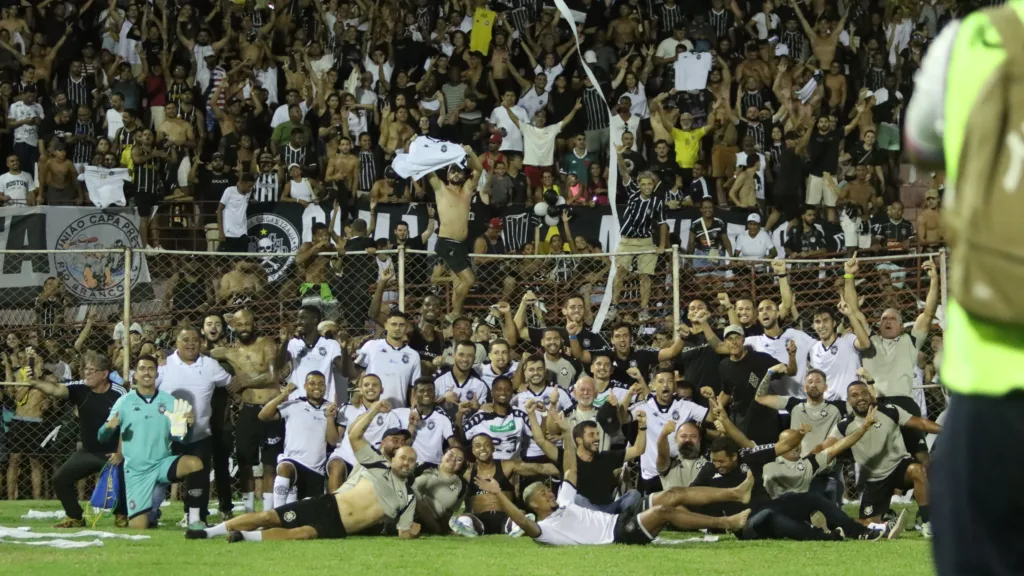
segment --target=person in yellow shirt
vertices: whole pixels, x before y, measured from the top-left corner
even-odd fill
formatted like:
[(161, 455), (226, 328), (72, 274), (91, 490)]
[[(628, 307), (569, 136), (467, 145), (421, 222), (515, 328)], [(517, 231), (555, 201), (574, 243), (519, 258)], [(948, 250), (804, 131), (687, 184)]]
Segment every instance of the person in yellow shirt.
[(683, 178), (684, 186), (688, 186), (692, 179), (693, 166), (697, 163), (701, 147), (701, 142), (704, 136), (710, 132), (713, 128), (704, 127), (693, 129), (693, 116), (688, 113), (681, 113), (678, 120), (679, 128), (672, 128), (672, 134), (675, 148), (676, 162), (681, 168), (680, 172)]
[(470, 37), (470, 50), (479, 52), (485, 56), (489, 54), (492, 38), (492, 29), (495, 23), (497, 17), (497, 13), (487, 8), (486, 0), (476, 0), (477, 5), (473, 13), (473, 22)]

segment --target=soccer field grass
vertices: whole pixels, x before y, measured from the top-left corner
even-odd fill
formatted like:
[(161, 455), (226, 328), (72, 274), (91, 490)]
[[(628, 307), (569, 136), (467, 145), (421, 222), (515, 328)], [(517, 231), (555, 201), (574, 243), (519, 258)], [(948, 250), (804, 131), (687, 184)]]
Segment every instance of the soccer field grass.
[[(525, 538), (487, 537), (470, 540), (456, 537), (427, 537), (414, 541), (374, 537), (355, 537), (341, 541), (242, 543), (228, 545), (224, 540), (185, 541), (182, 529), (166, 525), (146, 532), (152, 539), (138, 542), (106, 541), (103, 547), (67, 550), (0, 543), (0, 574), (41, 575), (199, 574), (253, 576), (261, 573), (276, 576), (319, 573), (353, 576), (400, 575), (466, 575), (470, 576), (578, 574), (589, 576), (642, 574), (656, 576), (682, 573), (707, 575), (786, 576), (857, 575), (882, 571), (886, 576), (933, 574), (929, 544), (915, 532), (906, 532), (898, 541), (825, 543), (821, 542), (739, 542), (729, 536), (716, 543), (637, 547), (617, 546), (558, 548), (542, 547)], [(0, 526), (29, 526), (38, 532), (51, 532), (52, 522), (23, 521), (19, 517), (29, 510), (59, 510), (55, 501), (0, 503)], [(180, 519), (176, 505), (164, 509), (165, 519)], [(111, 519), (104, 518), (96, 529), (114, 531)], [(682, 539), (685, 535), (672, 533), (665, 536)]]

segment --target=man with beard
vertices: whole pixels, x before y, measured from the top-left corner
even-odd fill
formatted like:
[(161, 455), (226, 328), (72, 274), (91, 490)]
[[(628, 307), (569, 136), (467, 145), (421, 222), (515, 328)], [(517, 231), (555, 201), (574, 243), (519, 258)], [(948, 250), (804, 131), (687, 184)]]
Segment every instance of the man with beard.
[[(912, 415), (897, 405), (888, 403), (882, 399), (875, 414), (877, 421), (852, 448), (853, 456), (867, 480), (861, 500), (859, 516), (862, 523), (876, 522), (888, 510), (894, 490), (906, 491), (912, 488), (922, 522), (922, 535), (926, 538), (931, 538), (927, 469), (911, 457), (904, 443), (901, 429), (906, 427), (930, 434), (941, 434), (942, 427), (928, 419)], [(847, 398), (852, 411), (832, 429), (827, 440), (822, 444), (823, 448), (829, 448), (837, 442), (855, 433), (867, 417), (872, 406), (877, 403), (867, 383), (857, 381), (848, 386)]]
[[(524, 355), (520, 368), (520, 375), (526, 387), (512, 399), (512, 405), (522, 410), (526, 410), (530, 402), (539, 402), (542, 407), (539, 412), (546, 429), (553, 421), (548, 422), (547, 419), (551, 412), (566, 413), (573, 408), (573, 403), (567, 391), (555, 384), (550, 383), (546, 365), (546, 359), (541, 355)], [(534, 463), (550, 462), (537, 442), (531, 426), (527, 431), (528, 440), (526, 449), (523, 457), (524, 461)], [(529, 485), (535, 478), (523, 478), (520, 485)]]
[(722, 359), (720, 366), (722, 389), (718, 397), (718, 403), (724, 408), (731, 405), (731, 416), (738, 429), (758, 444), (771, 442), (778, 437), (778, 413), (755, 402), (756, 385), (764, 379), (772, 380), (786, 374), (794, 375), (796, 364), (795, 358), (796, 344), (790, 343), (787, 347), (787, 351), (790, 356), (788, 364), (778, 364), (772, 356), (751, 349), (744, 345), (743, 329), (736, 325), (725, 328), (725, 343), (730, 347), (729, 357)]
[[(427, 215), (428, 219), (427, 228), (418, 236), (410, 235), (409, 224), (401, 220), (396, 223), (393, 229), (395, 248), (404, 246), (407, 251), (412, 250), (426, 253), (428, 249), (427, 244), (430, 238), (434, 234), (437, 224), (435, 209), (433, 204), (427, 204)], [(410, 253), (406, 252), (406, 289), (413, 292), (417, 296), (423, 296), (430, 283), (431, 255), (423, 253)]]
[[(658, 438), (656, 463), (662, 486), (666, 490), (678, 487), (689, 487), (692, 483), (710, 463), (701, 455), (700, 450), (701, 431), (699, 426), (692, 422), (686, 422), (679, 424), (673, 420), (665, 423)], [(670, 437), (678, 448), (678, 454), (674, 458), (670, 454)]]
[(499, 460), (514, 459), (520, 452), (520, 448), (527, 425), (527, 415), (524, 410), (513, 406), (514, 396), (514, 388), (512, 378), (500, 376), (493, 381), (491, 389), (491, 403), (482, 405), (476, 413), (467, 418), (468, 410), (461, 406), (455, 417), (456, 428), (462, 431), (463, 439), (471, 439), (483, 433), (493, 440), (494, 459)]
[(438, 399), (448, 405), (461, 407), (462, 403), (469, 403), (471, 411), (478, 409), (480, 404), (488, 400), (489, 392), (486, 385), (473, 370), (473, 363), (476, 350), (475, 344), (468, 340), (459, 340), (455, 346), (454, 363), (450, 369), (439, 376), (433, 381)]
[[(627, 409), (632, 398), (640, 393), (642, 389), (641, 384), (634, 384), (633, 389), (617, 383), (615, 388), (609, 388), (610, 383), (605, 380), (600, 397), (598, 396), (596, 375), (594, 378), (585, 375), (580, 377), (569, 393), (576, 403), (567, 416), (572, 426), (588, 421), (600, 422), (601, 426), (597, 429), (601, 451), (611, 449), (613, 444), (620, 447), (625, 445), (625, 439), (621, 431), (621, 425), (629, 420)], [(595, 364), (601, 364), (605, 379), (610, 372), (610, 360), (605, 356), (598, 356), (595, 360)], [(594, 372), (599, 371), (592, 368)]]
[[(648, 425), (646, 429), (646, 448), (640, 460), (641, 476), (637, 483), (637, 489), (644, 494), (652, 494), (662, 490), (657, 465), (659, 435), (669, 421), (677, 425), (686, 422), (693, 422), (698, 425), (703, 424), (709, 415), (708, 409), (688, 400), (676, 398), (675, 393), (676, 389), (675, 374), (672, 369), (660, 368), (654, 376), (652, 383), (652, 395), (644, 402), (636, 404), (630, 410), (635, 414), (641, 410), (645, 412)], [(670, 457), (674, 457), (677, 450), (677, 446), (670, 446)]]
[(412, 331), (407, 334), (408, 345), (420, 355), (421, 363), (421, 374), (431, 374), (435, 369), (433, 362), (442, 356), (445, 347), (444, 336), (438, 328), (442, 303), (436, 295), (428, 295), (423, 300), (420, 311), (420, 322), (413, 327)]
[(458, 439), (454, 434), (454, 427), (451, 417), (435, 403), (437, 395), (434, 382), (428, 376), (416, 379), (412, 391), (412, 406), (408, 408), (396, 408), (391, 411), (401, 423), (407, 423), (413, 440), (412, 445), (417, 454), (419, 470), (438, 467), (448, 447), (461, 447)]
[[(33, 378), (28, 381), (29, 386), (54, 398), (70, 400), (77, 410), (81, 440), (81, 448), (75, 451), (57, 471), (53, 478), (54, 493), (60, 500), (67, 517), (54, 527), (59, 528), (80, 528), (85, 526), (82, 508), (76, 497), (75, 485), (79, 480), (98, 473), (109, 463), (115, 465), (123, 463), (123, 456), (113, 438), (105, 443), (97, 440), (97, 435), (110, 413), (111, 408), (126, 392), (124, 388), (109, 379), (111, 364), (108, 357), (97, 354), (87, 354), (84, 358), (82, 374), (83, 380), (58, 384)], [(124, 490), (123, 467), (118, 467), (120, 488), (115, 507), (115, 527), (128, 527), (127, 506)]]
[(683, 380), (689, 382), (699, 382), (703, 386), (707, 386), (717, 393), (721, 391), (720, 372), (719, 367), (722, 354), (728, 354), (727, 346), (711, 326), (710, 313), (706, 302), (700, 299), (694, 299), (687, 304), (686, 315), (687, 322), (680, 322), (680, 328), (684, 346), (682, 352), (675, 358), (673, 366), (683, 375)]
[[(568, 295), (562, 308), (562, 314), (567, 320), (575, 323), (581, 327), (577, 336), (583, 349), (589, 351), (605, 349), (610, 347), (605, 337), (584, 327), (587, 319), (587, 302), (581, 294), (576, 293)], [(526, 326), (526, 316), (527, 310), (538, 302), (537, 296), (531, 291), (527, 291), (514, 318), (517, 331), (518, 338), (529, 342), (536, 347), (541, 347), (547, 328), (535, 328)], [(570, 340), (570, 335), (561, 328), (556, 328), (563, 336), (563, 340)], [(517, 342), (512, 341), (513, 345)]]
[[(211, 456), (219, 507), (222, 517), (229, 518), (233, 515), (232, 488), (230, 469), (230, 458), (233, 448), (233, 434), (231, 421), (228, 416), (229, 388), (218, 387), (214, 389), (211, 401)], [(203, 318), (201, 334), (203, 341), (201, 353), (212, 356), (212, 351), (220, 344), (227, 344), (223, 341), (225, 334), (225, 320), (218, 314), (208, 314)], [(214, 357), (229, 374), (237, 373), (234, 366), (220, 358)], [(245, 471), (243, 467), (239, 474), (244, 479)], [(251, 498), (248, 503), (252, 505)]]
[[(620, 382), (634, 382), (635, 378), (628, 373), (631, 368), (635, 368), (645, 377), (651, 373), (652, 368), (662, 362), (672, 360), (683, 351), (683, 342), (681, 332), (676, 334), (669, 345), (659, 350), (649, 349), (635, 349), (632, 345), (631, 325), (619, 322), (611, 327), (612, 346), (604, 351), (612, 358), (613, 377)], [(575, 358), (588, 365), (592, 363), (592, 355), (590, 351), (584, 350), (579, 341), (582, 325), (570, 319), (567, 321), (566, 330), (569, 335), (570, 347)]]
[(556, 384), (564, 391), (571, 389), (577, 378), (583, 371), (579, 363), (564, 354), (564, 344), (560, 332), (554, 328), (546, 330), (542, 341), (543, 357), (549, 381)]
[(847, 318), (852, 331), (840, 336), (836, 332), (836, 321), (830, 309), (822, 308), (815, 312), (813, 318), (813, 326), (820, 340), (811, 347), (807, 364), (812, 368), (822, 372), (830, 386), (825, 399), (831, 401), (845, 401), (846, 385), (858, 379), (857, 372), (860, 366), (860, 352), (871, 347), (869, 332), (859, 311), (855, 282), (855, 276), (859, 268), (855, 253), (853, 258), (845, 263), (844, 300), (840, 302), (839, 309)]
[[(879, 324), (879, 333), (870, 337), (871, 346), (861, 352), (863, 366), (876, 380), (866, 382), (877, 397), (884, 397), (886, 403), (898, 406), (913, 416), (921, 416), (920, 408), (912, 396), (912, 391), (918, 355), (927, 339), (939, 302), (939, 280), (935, 264), (930, 260), (921, 266), (927, 271), (930, 285), (923, 312), (917, 318), (909, 335), (904, 332), (901, 312), (893, 308), (886, 309), (882, 314)], [(915, 429), (903, 430), (903, 436), (906, 447), (918, 461), (927, 466), (930, 459), (924, 436)], [(855, 281), (850, 278), (846, 278), (848, 286)]]
[(518, 362), (510, 360), (510, 346), (508, 341), (500, 338), (491, 342), (490, 349), (488, 354), (489, 362), (477, 365), (473, 367), (474, 370), (490, 391), (495, 379), (502, 376), (511, 378), (518, 368)]
[(456, 277), (453, 288), (452, 318), (462, 316), (464, 302), (476, 280), (469, 254), (468, 248), (465, 243), (468, 233), (468, 227), (470, 204), (483, 170), (478, 158), (470, 146), (464, 146), (467, 156), (467, 163), (472, 172), (468, 179), (458, 167), (448, 167), (448, 184), (443, 183), (433, 171), (427, 176), (436, 197), (440, 224), (435, 251)]
[[(756, 336), (764, 334), (764, 330), (758, 321), (754, 311), (754, 303), (752, 299), (748, 297), (744, 297), (736, 300), (735, 304), (731, 303), (728, 293), (719, 293), (717, 298), (720, 306), (726, 310), (728, 314), (730, 324), (742, 326), (745, 336)], [(786, 280), (780, 278), (780, 284)]]
[(261, 422), (283, 420), (285, 425), (285, 446), (277, 467), (277, 475), (274, 482), (274, 507), (280, 507), (302, 499), (321, 496), (324, 492), (326, 453), (327, 423), (337, 415), (337, 406), (324, 402), (325, 380), (323, 374), (313, 371), (306, 375), (305, 386), (307, 396), (292, 400), (287, 400), (295, 385), (289, 384), (276, 396), (264, 405), (258, 416)]
[[(212, 431), (211, 426), (213, 393), (216, 388), (228, 386), (231, 377), (216, 360), (200, 354), (201, 338), (196, 329), (186, 328), (178, 333), (176, 343), (178, 350), (167, 358), (165, 365), (160, 368), (157, 383), (161, 393), (167, 393), (178, 399), (187, 401), (194, 411), (195, 423), (187, 442), (178, 453), (196, 457), (202, 464), (203, 469), (209, 469), (212, 453)], [(210, 482), (208, 477), (199, 474), (189, 476), (185, 482), (186, 524), (193, 528), (205, 522), (208, 512)]]
[(403, 312), (395, 310), (389, 314), (385, 326), (386, 333), (383, 339), (369, 340), (357, 351), (355, 363), (359, 368), (380, 378), (384, 389), (383, 396), (393, 407), (402, 408), (409, 406), (409, 395), (413, 384), (421, 375), (420, 355), (407, 344), (407, 318)]
[[(768, 354), (780, 363), (790, 364), (790, 341), (795, 345), (795, 372), (783, 376), (779, 386), (791, 395), (799, 395), (807, 368), (807, 357), (809, 352), (817, 342), (803, 331), (792, 328), (783, 329), (780, 323), (780, 319), (788, 308), (780, 306), (771, 300), (765, 299), (758, 304), (758, 317), (764, 330), (763, 334), (756, 336), (746, 335), (744, 345), (757, 352)], [(789, 302), (787, 294), (782, 293), (782, 302)], [(777, 438), (777, 430), (770, 437)]]
[(359, 375), (347, 353), (342, 350), (339, 343), (335, 340), (321, 336), (318, 327), (322, 319), (321, 309), (311, 306), (304, 306), (297, 312), (297, 321), (292, 338), (279, 348), (274, 363), (275, 373), (284, 373), (285, 364), (292, 363), (291, 371), (287, 381), (296, 385), (296, 390), (292, 393), (293, 399), (305, 395), (303, 388), (306, 374), (313, 371), (317, 371), (325, 375), (327, 387), (326, 400), (331, 403), (336, 396), (335, 392), (334, 371), (349, 378), (355, 378)]
[[(277, 354), (277, 344), (272, 338), (256, 335), (255, 317), (250, 310), (244, 309), (233, 314), (233, 325), (239, 344), (234, 347), (215, 347), (209, 353), (215, 359), (230, 364), (235, 375), (229, 388), (231, 393), (240, 393), (242, 404), (236, 416), (236, 441), (243, 506), (246, 512), (254, 511), (254, 486), (253, 467), (262, 461), (264, 471), (263, 486), (269, 487), (274, 485), (275, 469), (284, 442), (284, 426), (280, 420), (260, 421), (259, 414), (264, 406), (280, 392), (278, 378), (273, 369), (273, 361)], [(272, 508), (272, 493), (264, 490), (264, 508)], [(204, 323), (204, 332), (209, 343), (211, 335), (219, 335), (219, 330), (207, 335), (207, 323), (217, 316), (208, 316)]]
[(339, 539), (370, 529), (384, 521), (397, 521), (400, 538), (414, 538), (418, 533), (418, 526), (414, 525), (415, 497), (408, 485), (416, 465), (416, 456), (413, 448), (402, 446), (396, 449), (390, 463), (364, 440), (363, 434), (370, 421), (390, 411), (390, 406), (386, 402), (378, 401), (352, 425), (350, 436), (356, 456), (360, 465), (346, 483), (336, 492), (305, 500), (301, 500), (273, 510), (250, 513), (204, 530), (188, 530), (186, 539), (203, 539), (226, 535), (229, 543), (244, 541), (283, 540)]
[[(370, 406), (378, 402), (382, 393), (382, 384), (380, 378), (372, 374), (364, 374), (358, 381), (356, 394), (352, 397), (352, 403), (347, 403), (339, 407), (336, 416), (329, 421), (326, 433), (326, 442), (336, 447), (327, 460), (328, 490), (332, 492), (336, 490), (345, 482), (349, 472), (358, 464), (349, 437), (344, 433), (357, 419), (368, 412)], [(389, 459), (393, 456), (395, 451), (405, 440), (395, 443), (395, 438), (387, 440), (386, 431), (403, 428), (406, 421), (399, 420), (398, 416), (392, 412), (387, 412), (368, 422), (363, 431), (363, 438), (375, 450), (379, 450)]]
[(472, 529), (458, 520), (462, 517), (452, 519), (449, 525), (453, 532), (462, 536), (473, 537), (480, 535), (504, 534), (509, 515), (503, 512), (499, 503), (492, 493), (480, 489), (477, 484), (477, 479), (490, 479), (496, 481), (501, 492), (510, 498), (514, 497), (515, 488), (511, 481), (515, 474), (522, 476), (558, 476), (558, 470), (554, 464), (547, 463), (541, 464), (508, 459), (500, 460), (495, 458), (495, 440), (485, 433), (479, 433), (471, 438), (471, 448), (476, 461), (472, 467), (466, 471), (466, 479), (470, 486), (466, 503), (465, 514), (473, 525)]

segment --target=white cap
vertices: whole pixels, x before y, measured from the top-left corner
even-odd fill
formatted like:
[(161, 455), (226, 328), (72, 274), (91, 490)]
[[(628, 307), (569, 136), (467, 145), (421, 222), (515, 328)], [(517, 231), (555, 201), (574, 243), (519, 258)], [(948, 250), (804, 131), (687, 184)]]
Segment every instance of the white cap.
[(591, 50), (587, 50), (583, 55), (584, 62), (591, 64), (597, 64), (597, 57), (595, 51)]
[(760, 224), (761, 223), (761, 219), (759, 215), (760, 214), (752, 213), (748, 215), (747, 220), (748, 223), (752, 222)]

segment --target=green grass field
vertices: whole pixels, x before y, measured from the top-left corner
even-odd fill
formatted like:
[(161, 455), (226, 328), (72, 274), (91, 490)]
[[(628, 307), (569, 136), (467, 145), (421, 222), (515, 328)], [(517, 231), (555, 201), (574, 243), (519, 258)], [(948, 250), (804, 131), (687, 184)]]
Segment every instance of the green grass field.
[[(898, 541), (825, 543), (821, 542), (740, 542), (725, 536), (719, 543), (637, 547), (616, 546), (561, 548), (542, 547), (524, 538), (488, 537), (472, 540), (455, 537), (430, 537), (412, 541), (372, 537), (354, 537), (346, 540), (279, 543), (241, 543), (228, 545), (224, 540), (185, 541), (180, 528), (165, 526), (148, 532), (152, 539), (138, 542), (106, 541), (104, 547), (65, 550), (0, 543), (0, 574), (31, 576), (55, 575), (204, 574), (252, 576), (257, 574), (275, 576), (318, 573), (353, 576), (400, 575), (449, 575), (469, 576), (577, 574), (589, 576), (642, 574), (656, 576), (681, 573), (706, 575), (783, 576), (812, 575), (816, 576), (859, 575), (880, 571), (887, 576), (933, 574), (929, 544), (915, 532), (906, 532)], [(19, 519), (30, 507), (36, 510), (59, 510), (56, 501), (0, 503), (0, 526), (31, 526), (36, 532), (49, 532), (53, 522), (31, 522)], [(165, 520), (178, 520), (177, 506), (165, 508)], [(114, 531), (111, 519), (102, 519), (97, 529)], [(671, 539), (684, 535), (667, 534)]]

